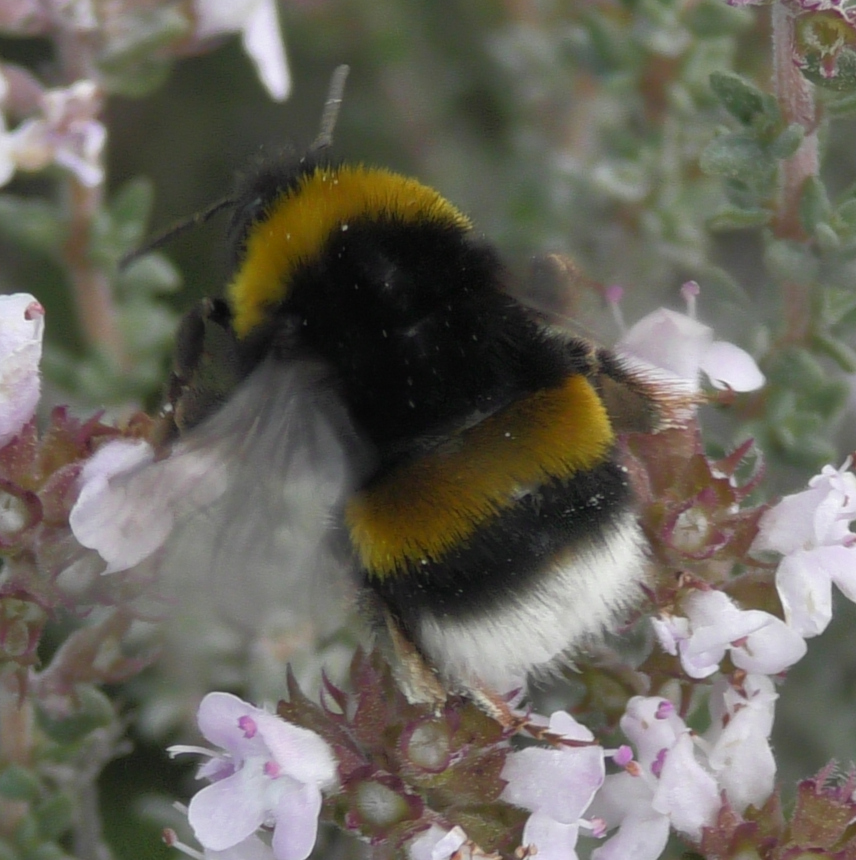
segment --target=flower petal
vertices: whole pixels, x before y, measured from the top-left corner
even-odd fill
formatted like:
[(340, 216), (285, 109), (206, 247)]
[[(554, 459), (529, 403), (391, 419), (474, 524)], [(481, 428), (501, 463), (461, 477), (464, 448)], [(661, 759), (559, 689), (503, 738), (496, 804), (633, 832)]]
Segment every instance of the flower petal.
[(712, 824), (720, 807), (719, 790), (714, 779), (695, 758), (693, 741), (688, 732), (680, 737), (665, 759), (652, 805), (655, 810), (663, 814), (668, 814), (674, 828), (696, 840), (701, 837), (701, 827)]
[(295, 785), (284, 790), (273, 812), (275, 823), (272, 845), (276, 860), (305, 860), (313, 850), (317, 836), (318, 822), (322, 801), (321, 791), (311, 785)]
[(221, 692), (210, 692), (201, 700), (197, 713), (197, 723), (202, 734), (211, 743), (228, 751), (238, 764), (250, 753), (264, 754), (267, 750), (263, 740), (247, 736), (247, 732), (241, 728), (240, 721), (247, 717), (257, 720), (260, 715), (271, 716), (265, 712), (253, 706), (232, 694)]
[[(776, 769), (776, 765), (768, 740), (773, 721), (774, 704), (777, 697), (772, 681), (764, 675), (749, 675), (742, 683), (744, 694), (740, 694), (724, 679), (715, 686), (711, 696), (711, 713), (718, 725), (712, 726), (717, 732), (708, 756), (708, 761), (715, 774), (720, 788), (724, 789), (729, 800), (738, 812), (743, 812), (749, 804), (760, 807), (773, 791)], [(724, 699), (724, 708), (715, 702), (716, 698)]]
[(188, 819), (197, 839), (204, 847), (219, 851), (233, 847), (250, 836), (265, 822), (265, 811), (255, 792), (246, 791), (246, 783), (240, 772), (203, 788), (191, 799), (188, 810)]
[(39, 363), (41, 359), (44, 328), (44, 308), (31, 294), (20, 293), (0, 296), (0, 448), (17, 435), (34, 414), (40, 395)]
[(834, 546), (818, 549), (815, 553), (818, 563), (822, 564), (825, 570), (832, 580), (849, 600), (856, 601), (856, 545), (848, 546)]
[(658, 860), (666, 847), (669, 834), (669, 821), (667, 817), (652, 812), (649, 816), (628, 816), (622, 823), (617, 833), (592, 852), (592, 860)]
[(272, 98), (277, 101), (284, 101), (289, 95), (291, 88), (291, 80), (275, 0), (261, 0), (245, 23), (242, 40), (243, 48), (255, 65), (259, 78)]
[(662, 307), (642, 318), (618, 342), (615, 350), (667, 371), (686, 383), (694, 391), (698, 386), (698, 376), (703, 356), (707, 353), (713, 341), (712, 329), (686, 315)]
[(272, 848), (255, 835), (253, 835), (228, 849), (217, 851), (206, 849), (205, 854), (205, 860), (274, 860)]
[(85, 464), (81, 476), (81, 490), (69, 517), (70, 526), (75, 537), (82, 546), (96, 550), (107, 563), (106, 574), (128, 569), (149, 556), (162, 545), (174, 524), (170, 510), (158, 505), (141, 504), (137, 491), (130, 492), (124, 477), (153, 462), (155, 452), (146, 441), (118, 439), (103, 445)]
[(411, 860), (447, 860), (466, 842), (466, 833), (458, 826), (447, 831), (436, 824), (432, 825), (408, 843), (407, 848)]
[(508, 802), (531, 811), (543, 812), (555, 820), (569, 824), (576, 822), (587, 808), (598, 788), (603, 784), (605, 772), (603, 750), (600, 746), (594, 745), (590, 747), (551, 749), (532, 747), (512, 753), (507, 759), (501, 776), (507, 783), (501, 797)]
[(569, 823), (563, 823), (555, 820), (547, 814), (540, 812), (535, 812), (528, 819), (523, 832), (522, 843), (524, 847), (532, 846), (536, 849), (535, 854), (540, 860), (577, 860), (578, 855), (575, 849), (579, 832), (579, 822)]
[(315, 732), (292, 724), (274, 715), (261, 711), (256, 717), (260, 736), (266, 745), (272, 756), (282, 768), (283, 772), (299, 782), (325, 788), (335, 783), (337, 772), (337, 763), (332, 751), (328, 744)]
[(735, 391), (744, 392), (756, 390), (764, 385), (766, 379), (750, 354), (732, 343), (716, 340), (702, 356), (700, 368), (709, 378), (713, 386), (720, 389), (729, 388)]
[(826, 629), (832, 617), (832, 584), (830, 576), (822, 564), (823, 554), (834, 548), (825, 548), (817, 550), (799, 551), (785, 556), (780, 563), (776, 572), (776, 587), (784, 609), (786, 621), (791, 628), (805, 638), (818, 635)]
[(748, 636), (743, 646), (731, 648), (731, 659), (736, 666), (749, 672), (765, 675), (774, 675), (782, 672), (802, 659), (806, 654), (807, 646), (803, 637), (780, 619), (772, 616), (770, 623)]

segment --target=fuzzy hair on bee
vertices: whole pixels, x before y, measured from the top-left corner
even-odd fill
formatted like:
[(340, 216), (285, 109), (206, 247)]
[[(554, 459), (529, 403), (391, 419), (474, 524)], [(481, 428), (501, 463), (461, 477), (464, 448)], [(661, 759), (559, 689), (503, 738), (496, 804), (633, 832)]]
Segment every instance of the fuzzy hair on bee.
[(251, 588), (257, 565), (278, 569), (293, 589), (295, 605), (328, 582), (336, 594), (352, 593), (392, 659), (399, 683), (411, 701), (439, 702), (456, 692), (483, 702), (521, 685), (527, 675), (548, 672), (621, 623), (640, 599), (646, 576), (646, 543), (637, 521), (632, 485), (618, 454), (617, 437), (625, 429), (653, 430), (670, 419), (669, 392), (612, 353), (547, 325), (511, 294), (508, 274), (496, 251), (454, 205), (420, 181), (380, 168), (338, 161), (330, 155), (330, 135), (345, 75), (338, 70), (318, 140), (301, 159), (275, 158), (260, 162), (242, 177), (234, 194), (202, 215), (227, 208), (233, 269), (223, 298), (206, 299), (187, 314), (179, 330), (165, 408), (155, 437), (160, 456), (149, 468), (180, 469), (203, 475), (191, 498), (165, 498), (182, 524), (202, 521), (216, 540), (205, 565), (208, 575), (230, 581), (236, 603)]

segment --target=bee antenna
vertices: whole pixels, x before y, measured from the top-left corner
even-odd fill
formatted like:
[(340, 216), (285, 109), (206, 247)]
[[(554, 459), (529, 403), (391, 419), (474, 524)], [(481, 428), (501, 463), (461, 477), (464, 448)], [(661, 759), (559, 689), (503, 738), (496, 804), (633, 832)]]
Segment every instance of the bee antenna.
[(349, 65), (343, 64), (336, 68), (332, 74), (327, 96), (322, 113), (318, 135), (310, 148), (310, 152), (315, 153), (332, 145), (332, 135), (342, 103), (345, 84), (350, 70)]
[(235, 205), (236, 201), (234, 197), (227, 197), (220, 200), (203, 210), (174, 223), (159, 233), (146, 240), (144, 244), (123, 255), (120, 259), (118, 265), (119, 271), (123, 271), (134, 261), (145, 254), (157, 249), (175, 237), (191, 228), (206, 222), (224, 208)]

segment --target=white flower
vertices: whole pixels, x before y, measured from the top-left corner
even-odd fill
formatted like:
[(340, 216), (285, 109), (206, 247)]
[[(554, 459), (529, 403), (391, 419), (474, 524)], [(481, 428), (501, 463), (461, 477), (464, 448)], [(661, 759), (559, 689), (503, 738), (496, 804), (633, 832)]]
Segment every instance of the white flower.
[(684, 669), (691, 678), (705, 678), (717, 671), (728, 650), (735, 666), (750, 672), (777, 674), (800, 660), (806, 652), (805, 641), (781, 620), (762, 610), (741, 610), (722, 591), (694, 589), (680, 602), (686, 617), (672, 616), (651, 620), (661, 645), (668, 653), (679, 655)]
[(510, 754), (502, 771), (502, 778), (507, 781), (501, 798), (514, 805), (532, 811), (524, 829), (522, 845), (534, 847), (540, 860), (576, 860), (576, 845), (582, 817), (604, 780), (604, 750), (595, 744), (592, 733), (565, 712), (556, 712), (550, 719), (548, 731), (570, 740), (587, 742), (586, 746), (563, 746), (557, 749), (531, 747)]
[(412, 860), (448, 860), (467, 843), (467, 836), (461, 827), (457, 826), (448, 831), (433, 823), (431, 827), (421, 833), (406, 846)]
[(105, 128), (98, 118), (102, 105), (102, 98), (96, 85), (90, 80), (80, 80), (68, 87), (49, 90), (42, 95), (42, 114), (25, 120), (7, 136), (6, 148), (16, 167), (26, 171), (38, 171), (52, 164), (58, 164), (73, 173), (82, 185), (93, 188), (104, 181), (103, 155), (107, 137)]
[(241, 32), (244, 49), (255, 65), (260, 79), (274, 100), (283, 102), (291, 91), (291, 81), (278, 17), (276, 0), (194, 0), (197, 38), (204, 39), (228, 33)]
[(634, 770), (607, 776), (591, 807), (591, 813), (604, 819), (608, 828), (618, 827), (618, 832), (592, 853), (592, 860), (656, 860), (665, 848), (670, 825), (694, 841), (700, 839), (702, 827), (713, 824), (720, 805), (718, 788), (715, 779), (696, 758), (696, 748), (690, 731), (669, 701), (658, 697), (636, 697), (631, 699), (621, 720), (621, 729), (637, 749), (638, 761)]
[(19, 293), (11, 295), (0, 296), (0, 446), (5, 445), (15, 437), (32, 417), (38, 403), (40, 391), (39, 365), (41, 357), (44, 328), (44, 308), (31, 294)]
[(223, 490), (222, 474), (214, 468), (214, 455), (194, 452), (155, 461), (153, 449), (146, 441), (119, 439), (102, 446), (85, 464), (80, 477), (80, 492), (69, 518), (72, 531), (80, 545), (96, 550), (107, 563), (105, 574), (128, 570), (151, 556), (165, 544), (182, 515), (216, 498)]
[(759, 532), (752, 549), (776, 551), (784, 555), (777, 570), (776, 584), (788, 624), (802, 636), (809, 637), (821, 634), (830, 621), (832, 613), (832, 583), (836, 584), (849, 600), (856, 601), (856, 537), (849, 527), (856, 517), (856, 476), (850, 470), (851, 460), (847, 459), (839, 470), (827, 464), (820, 474), (811, 479), (808, 490), (785, 497), (762, 517)]
[(334, 786), (337, 778), (336, 761), (328, 744), (314, 732), (291, 724), (230, 694), (210, 693), (201, 702), (198, 715), (199, 730), (211, 742), (224, 749), (224, 754), (184, 747), (172, 747), (171, 753), (203, 752), (212, 756), (198, 774), (214, 781), (200, 791), (190, 801), (188, 817), (197, 839), (207, 849), (220, 852), (233, 848), (246, 840), (262, 826), (273, 826), (272, 848), (275, 860), (306, 860), (315, 844), (323, 790)]
[(735, 391), (750, 391), (761, 387), (765, 380), (753, 358), (741, 348), (725, 341), (714, 341), (712, 329), (694, 318), (694, 299), (699, 289), (694, 282), (687, 282), (683, 290), (692, 314), (687, 315), (663, 308), (656, 310), (635, 323), (622, 337), (616, 345), (616, 351), (645, 366), (667, 372), (671, 380), (691, 392), (697, 391), (700, 372), (706, 374), (714, 387), (722, 389), (729, 388)]
[(778, 696), (775, 691), (772, 680), (764, 675), (749, 674), (736, 686), (723, 677), (715, 682), (709, 703), (713, 723), (704, 736), (709, 745), (708, 762), (720, 787), (724, 789), (732, 806), (741, 813), (751, 804), (760, 807), (773, 792), (776, 766), (769, 742), (774, 716), (774, 704)]

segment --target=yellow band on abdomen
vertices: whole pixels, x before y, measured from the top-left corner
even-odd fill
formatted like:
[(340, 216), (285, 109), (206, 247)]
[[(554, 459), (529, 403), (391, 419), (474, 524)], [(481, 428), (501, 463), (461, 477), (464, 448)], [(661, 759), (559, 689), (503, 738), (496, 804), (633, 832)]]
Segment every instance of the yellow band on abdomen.
[(359, 561), (369, 577), (385, 578), (408, 566), (439, 560), (449, 551), (464, 544), (484, 521), (512, 506), (519, 495), (550, 480), (570, 478), (574, 473), (593, 467), (607, 457), (615, 437), (601, 399), (585, 377), (574, 374), (557, 388), (545, 389), (513, 403), (425, 455), (398, 468), (356, 495), (346, 507), (346, 521)]

